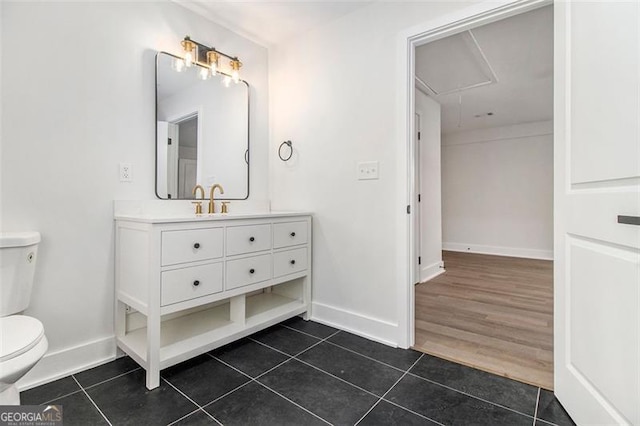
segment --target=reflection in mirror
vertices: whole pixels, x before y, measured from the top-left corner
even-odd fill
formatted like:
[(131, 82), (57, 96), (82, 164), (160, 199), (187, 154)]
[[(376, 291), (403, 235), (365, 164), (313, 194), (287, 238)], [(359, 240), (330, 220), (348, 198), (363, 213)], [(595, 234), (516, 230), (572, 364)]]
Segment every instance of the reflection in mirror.
[(197, 183), (207, 188), (217, 183), (223, 186), (225, 193), (220, 199), (246, 199), (249, 194), (249, 89), (247, 82), (223, 84), (223, 74), (204, 80), (199, 78), (201, 67), (193, 66), (178, 72), (173, 67), (175, 56), (163, 52), (158, 54), (156, 68), (156, 116), (157, 124), (156, 157), (156, 195), (162, 199), (182, 199), (193, 198), (192, 189)]

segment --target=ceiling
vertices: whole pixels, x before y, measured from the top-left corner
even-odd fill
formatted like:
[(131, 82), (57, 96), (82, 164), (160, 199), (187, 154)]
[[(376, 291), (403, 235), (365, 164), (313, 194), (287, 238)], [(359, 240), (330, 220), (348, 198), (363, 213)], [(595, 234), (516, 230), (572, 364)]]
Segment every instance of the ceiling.
[(287, 0), (274, 1), (270, 0), (254, 0), (250, 1), (236, 0), (172, 0), (175, 2), (257, 43), (267, 47), (274, 45), (359, 9), (374, 2), (370, 0), (333, 0), (329, 1)]
[(551, 120), (553, 116), (553, 12), (551, 5), (423, 45), (416, 48), (416, 77), (428, 86), (418, 85), (442, 105), (442, 134), (530, 122)]

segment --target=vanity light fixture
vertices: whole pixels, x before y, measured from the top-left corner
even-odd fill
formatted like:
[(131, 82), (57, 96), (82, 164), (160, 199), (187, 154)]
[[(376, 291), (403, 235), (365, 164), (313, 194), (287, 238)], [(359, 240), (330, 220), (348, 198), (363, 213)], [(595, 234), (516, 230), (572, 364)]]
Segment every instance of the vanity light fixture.
[[(187, 67), (194, 65), (201, 67), (198, 73), (199, 77), (204, 80), (219, 74), (224, 75), (222, 82), (225, 86), (229, 87), (231, 80), (238, 84), (240, 81), (240, 76), (239, 71), (243, 64), (236, 56), (232, 56), (193, 40), (187, 35), (181, 42), (184, 58), (176, 58), (173, 65), (173, 69), (180, 73)], [(220, 56), (230, 59), (229, 67), (227, 72), (220, 70)]]

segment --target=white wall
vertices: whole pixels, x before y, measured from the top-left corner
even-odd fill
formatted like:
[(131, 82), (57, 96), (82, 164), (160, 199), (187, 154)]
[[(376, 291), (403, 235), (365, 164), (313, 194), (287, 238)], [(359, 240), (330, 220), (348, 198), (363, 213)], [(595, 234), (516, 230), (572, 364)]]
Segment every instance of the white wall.
[(442, 165), (443, 245), (445, 250), (464, 251), (512, 256), (553, 259), (553, 137), (552, 122), (540, 122), (443, 135)]
[[(389, 343), (399, 343), (398, 312), (399, 286), (397, 261), (398, 235), (406, 231), (397, 225), (399, 215), (405, 215), (406, 204), (398, 203), (398, 190), (406, 183), (398, 181), (398, 153), (406, 142), (398, 139), (397, 114), (401, 94), (397, 90), (403, 68), (397, 59), (401, 31), (469, 5), (462, 2), (414, 3), (388, 3), (378, 2), (270, 50), (271, 126), (270, 176), (272, 207), (278, 209), (302, 209), (314, 212), (313, 239), (313, 317)], [(356, 180), (356, 166), (358, 161), (380, 161), (380, 180)], [(295, 153), (291, 161), (284, 163), (277, 158), (277, 148), (283, 140), (292, 140)]]
[(442, 251), (442, 220), (441, 197), (441, 107), (435, 100), (420, 91), (416, 90), (415, 97), (415, 112), (420, 115), (420, 124), (421, 138), (419, 144), (420, 177), (419, 192), (422, 198), (419, 204), (420, 218), (420, 252), (421, 260), (419, 282), (424, 282), (443, 272)]
[[(1, 229), (6, 230), (39, 230), (42, 236), (32, 301), (27, 313), (43, 321), (51, 352), (23, 382), (23, 386), (53, 375), (63, 375), (114, 355), (113, 332), (114, 254), (113, 199), (154, 199), (155, 81), (154, 55), (159, 49), (179, 53), (179, 41), (187, 34), (198, 40), (238, 55), (244, 63), (243, 75), (252, 85), (252, 168), (251, 199), (266, 200), (268, 195), (267, 171), (268, 103), (267, 50), (170, 2), (2, 2), (2, 30)], [(134, 183), (119, 183), (118, 162), (133, 163)]]

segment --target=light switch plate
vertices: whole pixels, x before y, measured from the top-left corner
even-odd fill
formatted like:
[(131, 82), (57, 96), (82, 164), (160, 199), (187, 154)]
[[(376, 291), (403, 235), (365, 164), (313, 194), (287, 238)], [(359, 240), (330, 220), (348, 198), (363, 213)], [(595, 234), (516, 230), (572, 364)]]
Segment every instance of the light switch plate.
[(379, 179), (379, 161), (370, 161), (368, 162), (359, 162), (357, 166), (357, 170), (358, 180), (368, 180)]

